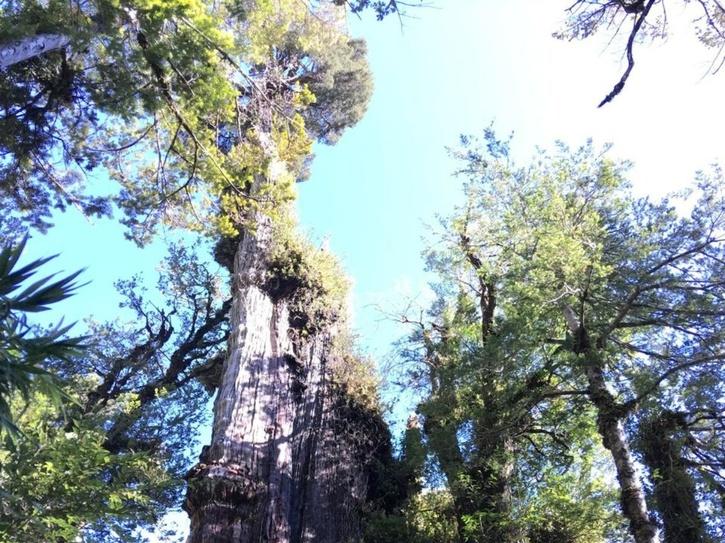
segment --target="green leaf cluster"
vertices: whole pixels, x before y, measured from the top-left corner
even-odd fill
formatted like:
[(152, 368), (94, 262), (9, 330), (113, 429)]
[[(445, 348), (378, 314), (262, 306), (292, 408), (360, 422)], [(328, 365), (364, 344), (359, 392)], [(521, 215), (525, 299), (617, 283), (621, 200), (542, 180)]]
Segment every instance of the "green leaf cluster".
[[(456, 527), (458, 541), (599, 541), (621, 536), (622, 520), (616, 513), (616, 488), (604, 430), (612, 416), (622, 426), (625, 443), (643, 420), (640, 409), (647, 404), (658, 411), (672, 401), (687, 406), (688, 413), (714, 413), (713, 399), (722, 388), (707, 379), (723, 359), (723, 218), (722, 176), (719, 169), (698, 178), (697, 197), (689, 217), (676, 212), (672, 199), (656, 202), (633, 196), (625, 176), (629, 163), (614, 161), (590, 143), (574, 149), (559, 143), (552, 151), (542, 150), (526, 165), (517, 165), (510, 156), (509, 144), (487, 129), (482, 140), (465, 136), (453, 154), (460, 162), (465, 202), (443, 224), (427, 254), (428, 268), (439, 276), (435, 302), (424, 317), (403, 319), (414, 330), (401, 344), (401, 355), (410, 363), (410, 383), (425, 391), (418, 410), (422, 418), (423, 442), (439, 470), (429, 481), (444, 484), (454, 504), (450, 520)], [(690, 461), (690, 475), (703, 482), (716, 445), (699, 437), (713, 425), (692, 424), (690, 447), (679, 450), (681, 466)], [(692, 491), (709, 507), (718, 483)], [(605, 382), (606, 393), (594, 387), (597, 378)]]
[(67, 426), (53, 400), (42, 393), (35, 393), (24, 399), (17, 397), (12, 402), (20, 413), (17, 422), (23, 437), (14, 441), (7, 440), (0, 450), (0, 485), (3, 495), (0, 505), (0, 539), (9, 543), (36, 540), (52, 542), (72, 541), (83, 532), (98, 527), (100, 540), (104, 531), (120, 535), (124, 541), (132, 541), (132, 528), (125, 526), (130, 521), (152, 521), (157, 518), (160, 499), (174, 482), (158, 459), (144, 452), (110, 453), (104, 446), (106, 435), (102, 429), (82, 422)]
[(317, 247), (307, 240), (297, 231), (293, 220), (288, 216), (274, 223), (262, 287), (275, 300), (286, 300), (289, 312), (290, 326), (303, 338), (322, 331), (339, 322), (344, 322), (347, 316), (346, 300), (349, 286), (349, 282), (337, 259), (323, 247)]
[[(344, 10), (329, 3), (314, 7), (298, 1), (209, 2), (205, 0), (139, 1), (96, 0), (80, 4), (59, 2), (10, 2), (0, 17), (0, 45), (41, 32), (55, 32), (70, 38), (69, 48), (42, 54), (10, 67), (0, 86), (5, 96), (0, 148), (8, 158), (0, 166), (6, 185), (0, 196), (0, 206), (8, 212), (5, 228), (19, 229), (26, 225), (47, 229), (51, 209), (73, 205), (88, 214), (109, 214), (112, 202), (121, 207), (130, 236), (140, 243), (147, 242), (159, 226), (184, 227), (207, 233), (233, 235), (240, 226), (251, 226), (256, 211), (272, 214), (294, 195), (290, 184), (305, 176), (313, 139), (331, 143), (360, 118), (372, 92), (363, 42), (347, 40), (344, 30)], [(118, 194), (83, 189), (81, 179), (102, 166), (120, 186)], [(270, 177), (267, 168), (272, 156), (286, 163), (287, 173)]]
[(28, 321), (28, 313), (45, 311), (58, 302), (72, 295), (78, 286), (75, 281), (80, 271), (55, 281), (52, 275), (34, 280), (31, 284), (27, 284), (52, 257), (41, 258), (20, 267), (19, 263), (27, 238), (16, 245), (9, 245), (0, 250), (0, 434), (5, 431), (17, 435), (18, 429), (14, 422), (10, 401), (17, 393), (27, 400), (36, 391), (42, 391), (60, 405), (63, 393), (56, 379), (45, 368), (44, 364), (51, 359), (67, 360), (79, 353), (84, 338), (66, 336), (72, 325), (63, 326), (62, 321), (48, 330), (39, 329)]

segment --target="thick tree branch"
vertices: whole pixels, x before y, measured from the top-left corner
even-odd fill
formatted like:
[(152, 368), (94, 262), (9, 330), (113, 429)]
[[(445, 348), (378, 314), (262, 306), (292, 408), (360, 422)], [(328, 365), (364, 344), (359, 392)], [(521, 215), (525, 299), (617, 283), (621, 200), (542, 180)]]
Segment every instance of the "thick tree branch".
[(0, 45), (0, 68), (7, 68), (21, 62), (52, 51), (64, 48), (70, 43), (70, 37), (59, 34), (39, 34), (37, 35), (24, 38)]
[(471, 246), (471, 240), (464, 230), (460, 235), (460, 244), (466, 258), (476, 273), (477, 278), (479, 285), (479, 302), (481, 313), (481, 328), (482, 340), (485, 340), (492, 331), (493, 318), (496, 304), (495, 287), (492, 281), (488, 280), (483, 273), (483, 263)]
[(634, 42), (639, 31), (650, 10), (657, 0), (649, 0), (649, 1), (636, 19), (632, 30), (629, 36), (626, 48), (626, 54), (628, 62), (627, 68), (613, 89), (600, 103), (598, 107), (602, 107), (613, 100), (622, 90), (635, 64), (633, 53)]
[[(214, 342), (205, 341), (206, 336), (214, 331), (226, 320), (231, 304), (231, 299), (224, 302), (220, 308), (206, 318), (204, 322), (180, 344), (171, 356), (170, 364), (162, 376), (143, 385), (135, 391), (140, 405), (132, 412), (120, 416), (106, 434), (107, 438), (104, 447), (113, 452), (118, 452), (126, 441), (125, 434), (138, 419), (142, 412), (143, 407), (157, 398), (159, 390), (169, 386), (174, 387), (185, 384), (193, 378), (181, 376), (198, 357), (193, 355), (194, 351), (205, 348), (209, 348), (226, 340), (226, 336), (220, 338)], [(198, 371), (193, 377), (199, 376)]]

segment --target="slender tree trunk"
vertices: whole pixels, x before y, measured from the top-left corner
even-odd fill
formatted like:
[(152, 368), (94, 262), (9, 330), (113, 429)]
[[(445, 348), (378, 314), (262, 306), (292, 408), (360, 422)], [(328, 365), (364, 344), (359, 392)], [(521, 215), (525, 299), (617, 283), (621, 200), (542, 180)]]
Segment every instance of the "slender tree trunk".
[(407, 422), (407, 427), (403, 437), (401, 454), (400, 456), (405, 476), (405, 496), (406, 498), (414, 495), (421, 491), (423, 486), (426, 455), (426, 451), (418, 417), (415, 415), (410, 415)]
[[(448, 482), (453, 499), (458, 531), (458, 538), (461, 543), (493, 542), (498, 543), (512, 543), (518, 540), (511, 518), (512, 495), (511, 484), (514, 468), (514, 441), (506, 432), (502, 432), (495, 426), (488, 426), (486, 422), (479, 422), (482, 438), (477, 440), (476, 460), (470, 465), (465, 462), (458, 446), (457, 428), (454, 424), (442, 422), (438, 417), (427, 415), (424, 427), (429, 445), (439, 462)], [(476, 515), (478, 513), (489, 513), (486, 522), (478, 527), (474, 534), (466, 534), (464, 528), (464, 517)]]
[[(457, 527), (458, 539), (461, 543), (465, 541), (463, 517), (472, 512), (470, 505), (469, 492), (462, 477), (465, 473), (465, 461), (458, 442), (458, 434), (459, 428), (454, 415), (457, 403), (453, 383), (448, 375), (449, 370), (443, 366), (436, 349), (431, 342), (426, 343), (427, 355), (433, 368), (437, 368), (431, 376), (432, 389), (430, 398), (420, 406), (424, 419), (423, 429), (428, 441), (428, 445), (438, 461), (445, 476), (452, 496)], [(445, 334), (441, 343), (446, 344)]]
[(512, 506), (513, 500), (511, 483), (515, 466), (515, 445), (506, 421), (500, 417), (501, 407), (491, 406), (481, 420), (477, 421), (476, 435), (476, 458), (469, 472), (470, 482), (469, 499), (472, 512), (487, 513), (487, 522), (478, 528), (479, 537), (466, 541), (479, 542), (514, 543), (521, 540), (512, 519)]
[(643, 457), (652, 477), (657, 508), (661, 516), (664, 528), (664, 543), (705, 543), (709, 542), (699, 510), (695, 492), (695, 486), (682, 457), (682, 442), (676, 435), (683, 422), (681, 413), (665, 412), (644, 422), (641, 428), (641, 438)]
[(0, 45), (0, 68), (7, 68), (15, 64), (46, 53), (55, 50), (64, 48), (71, 42), (68, 36), (56, 34), (39, 34), (6, 43)]
[(634, 537), (636, 543), (659, 543), (658, 529), (648, 510), (642, 485), (637, 472), (623, 425), (623, 413), (606, 385), (601, 362), (598, 354), (589, 349), (586, 372), (591, 399), (597, 410), (598, 429), (603, 441), (604, 447), (610, 451), (615, 465), (621, 493), (621, 502), (623, 513), (630, 523), (630, 530)]
[(604, 362), (576, 313), (570, 306), (564, 306), (564, 317), (574, 342), (573, 351), (584, 357), (583, 362), (589, 387), (589, 396), (597, 411), (598, 430), (602, 438), (604, 447), (611, 452), (615, 466), (620, 489), (622, 512), (629, 522), (630, 531), (637, 543), (660, 543), (657, 525), (650, 516), (647, 505), (643, 488), (629, 446), (629, 441), (623, 426), (623, 421), (626, 411), (616, 401), (606, 384), (604, 373)]
[(511, 522), (512, 518), (513, 497), (512, 486), (511, 482), (514, 474), (515, 466), (515, 446), (513, 438), (507, 434), (502, 441), (502, 451), (503, 457), (500, 461), (501, 465), (499, 472), (496, 476), (499, 479), (495, 489), (494, 500), (496, 510), (502, 522), (499, 527), (500, 535), (496, 540), (502, 543), (515, 542), (520, 540), (518, 532), (516, 529), (515, 523)]
[[(461, 487), (461, 476), (464, 472), (464, 460), (458, 445), (457, 426), (444, 418), (446, 414), (442, 416), (432, 413), (426, 413), (424, 408), (425, 420), (423, 427), (431, 450), (437, 459), (446, 478), (453, 500), (459, 541), (464, 542), (463, 521), (463, 516), (469, 512), (465, 492)], [(452, 407), (456, 404), (451, 402), (447, 405)], [(442, 401), (440, 405), (446, 405), (446, 401)], [(434, 411), (439, 407), (433, 406)]]

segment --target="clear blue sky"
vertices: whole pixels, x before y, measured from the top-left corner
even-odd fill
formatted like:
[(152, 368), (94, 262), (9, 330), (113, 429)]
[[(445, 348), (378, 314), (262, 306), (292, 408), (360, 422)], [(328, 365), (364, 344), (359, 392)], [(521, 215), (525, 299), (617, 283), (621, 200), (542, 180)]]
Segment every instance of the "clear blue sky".
[[(621, 42), (607, 47), (604, 40), (569, 43), (552, 39), (571, 0), (439, 0), (437, 8), (412, 10), (402, 30), (395, 16), (379, 24), (369, 16), (360, 21), (351, 16), (351, 32), (367, 38), (376, 88), (367, 116), (333, 148), (318, 147), (311, 179), (300, 186), (299, 213), (302, 224), (317, 235), (329, 237), (331, 249), (340, 256), (354, 282), (353, 301), (354, 319), (364, 347), (377, 357), (384, 357), (402, 330), (379, 314), (378, 306), (394, 313), (408, 298), (426, 294), (426, 280), (420, 255), (423, 246), (424, 222), (435, 223), (434, 214), (450, 212), (459, 190), (444, 148), (455, 144), (460, 133), (477, 133), (492, 122), (501, 133), (515, 132), (514, 153), (523, 160), (532, 154), (535, 145), (548, 146), (557, 138), (576, 146), (590, 136), (598, 143), (614, 142), (613, 155), (635, 161), (632, 179), (638, 192), (657, 195), (689, 184), (695, 171), (725, 157), (720, 130), (725, 124), (725, 79), (722, 74), (705, 77), (714, 53), (699, 46), (686, 22), (696, 15), (695, 6), (668, 8), (673, 33), (666, 42), (637, 50), (637, 65), (622, 95), (602, 110), (595, 107), (619, 77), (623, 67)], [(143, 270), (151, 277), (163, 251), (158, 247), (139, 251), (123, 238), (121, 227), (111, 221), (96, 221), (92, 226), (71, 211), (48, 236), (33, 239), (30, 248), (37, 255), (61, 251), (56, 267), (71, 271), (85, 265), (91, 284), (61, 307), (75, 320), (91, 313), (107, 319), (116, 315), (118, 301), (111, 282)]]
[(381, 359), (402, 330), (381, 315), (378, 305), (391, 312), (406, 306), (407, 298), (426, 293), (426, 280), (420, 255), (426, 230), (424, 223), (435, 224), (435, 213), (449, 213), (458, 193), (458, 184), (450, 175), (454, 165), (447, 159), (444, 147), (455, 145), (460, 133), (477, 133), (492, 122), (500, 133), (514, 132), (514, 152), (522, 161), (533, 154), (535, 145), (549, 146), (558, 138), (574, 146), (591, 137), (598, 143), (614, 142), (613, 155), (635, 161), (632, 179), (638, 192), (657, 195), (689, 184), (694, 172), (724, 154), (718, 129), (725, 125), (725, 107), (720, 106), (725, 84), (723, 76), (704, 77), (714, 54), (699, 46), (686, 23), (693, 10), (669, 12), (674, 32), (667, 42), (636, 51), (637, 65), (623, 93), (603, 110), (595, 107), (620, 77), (623, 68), (621, 44), (606, 45), (602, 40), (569, 43), (551, 37), (560, 26), (565, 8), (572, 2), (529, 0), (440, 0), (440, 9), (411, 10), (416, 19), (405, 19), (403, 32), (394, 16), (381, 23), (351, 18), (352, 32), (367, 37), (376, 88), (367, 116), (333, 148), (319, 148), (311, 180), (300, 186), (300, 217), (305, 225), (330, 238), (332, 250), (341, 256), (355, 283), (354, 296), (355, 319), (366, 347)]

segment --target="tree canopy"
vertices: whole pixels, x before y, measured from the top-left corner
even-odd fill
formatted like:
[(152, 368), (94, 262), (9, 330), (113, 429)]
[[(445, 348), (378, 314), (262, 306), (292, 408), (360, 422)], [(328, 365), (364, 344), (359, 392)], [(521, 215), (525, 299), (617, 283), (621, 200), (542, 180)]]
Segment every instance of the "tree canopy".
[[(183, 503), (193, 522), (189, 541), (270, 539), (423, 543), (610, 543), (709, 543), (723, 538), (724, 459), (725, 181), (719, 166), (698, 175), (692, 190), (660, 200), (636, 196), (627, 179), (630, 165), (588, 142), (577, 149), (559, 143), (522, 164), (512, 158), (511, 142), (488, 129), (481, 137), (465, 136), (451, 153), (463, 181), (462, 204), (433, 231), (424, 259), (436, 280), (432, 305), (399, 317), (409, 332), (398, 344), (407, 387), (419, 398), (395, 449), (385, 421), (374, 362), (359, 352), (347, 318), (350, 283), (336, 258), (301, 235), (293, 215), (294, 183), (307, 178), (314, 143), (335, 144), (365, 113), (373, 88), (365, 41), (347, 36), (344, 8), (385, 17), (408, 5), (398, 1), (198, 0), (92, 0), (81, 2), (0, 0), (0, 430), (0, 540), (135, 542), (167, 512)], [(164, 228), (185, 229), (206, 240), (171, 245), (154, 290), (137, 275), (117, 282), (129, 320), (86, 321), (82, 339), (61, 323), (43, 328), (27, 316), (53, 307), (78, 289), (79, 274), (46, 277), (47, 258), (20, 265), (26, 231), (50, 229), (54, 212), (70, 206), (87, 215), (105, 216), (118, 209), (128, 238), (143, 246)], [(666, 34), (665, 0), (573, 2), (562, 38), (578, 39), (631, 23), (626, 45), (627, 69), (602, 106), (621, 92), (634, 65), (635, 44)], [(704, 46), (720, 50), (725, 11), (716, 0), (683, 1), (699, 13), (694, 25)], [(192, 459), (213, 395), (217, 394), (211, 443)]]
[(223, 280), (206, 270), (206, 263), (191, 249), (173, 247), (157, 283), (165, 298), (163, 304), (145, 296), (138, 277), (117, 285), (138, 322), (88, 322), (88, 346), (83, 351), (60, 357), (56, 351), (50, 352), (39, 370), (52, 375), (66, 399), (62, 409), (42, 387), (10, 396), (9, 403), (22, 439), (7, 441), (1, 452), (0, 486), (5, 494), (0, 509), (0, 534), (4, 541), (26, 541), (35, 537), (47, 541), (67, 541), (82, 536), (85, 541), (138, 541), (138, 526), (152, 526), (162, 514), (178, 504), (184, 476), (189, 467), (191, 446), (197, 441), (200, 425), (206, 421), (205, 405), (218, 382), (227, 331), (228, 302), (222, 298)]
[[(426, 391), (419, 410), (428, 451), (439, 466), (451, 496), (459, 541), (520, 540), (595, 541), (613, 537), (618, 528), (613, 497), (601, 475), (605, 449), (619, 483), (621, 510), (636, 541), (657, 541), (656, 509), (669, 541), (705, 541), (721, 529), (706, 512), (717, 504), (722, 482), (718, 469), (722, 440), (720, 368), (723, 360), (723, 222), (725, 207), (720, 170), (701, 176), (689, 204), (692, 210), (688, 218), (675, 211), (676, 199), (657, 202), (633, 196), (625, 177), (627, 164), (609, 158), (590, 144), (572, 150), (561, 144), (552, 152), (543, 151), (522, 167), (510, 158), (508, 142), (488, 130), (482, 140), (465, 136), (456, 152), (464, 182), (465, 203), (439, 230), (428, 254), (429, 267), (440, 277), (437, 300), (425, 317), (403, 316), (414, 331), (404, 344), (403, 356), (411, 362), (410, 378)], [(647, 464), (650, 478), (640, 481), (635, 462)], [(647, 496), (650, 483), (656, 488), (653, 501)]]
[[(199, 229), (210, 223), (225, 232), (251, 208), (273, 209), (290, 196), (287, 184), (302, 173), (313, 138), (330, 144), (362, 115), (372, 90), (363, 41), (345, 38), (343, 11), (328, 3), (312, 9), (303, 2), (276, 3), (248, 1), (217, 3), (196, 0), (189, 2), (106, 2), (74, 3), (6, 2), (0, 22), (0, 51), (12, 51), (22, 39), (40, 39), (49, 33), (65, 37), (64, 46), (40, 49), (34, 55), (9, 65), (3, 81), (2, 150), (3, 207), (16, 222), (46, 228), (51, 210), (73, 205), (90, 214), (107, 214), (113, 202), (124, 210), (131, 237), (143, 243), (160, 221)], [(258, 196), (249, 195), (250, 176), (264, 166), (258, 136), (260, 130), (270, 133), (290, 166), (292, 178)], [(122, 187), (120, 192), (110, 187), (82, 190), (84, 176), (102, 166)]]

